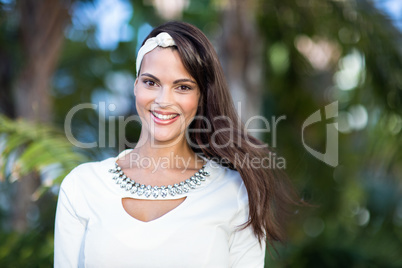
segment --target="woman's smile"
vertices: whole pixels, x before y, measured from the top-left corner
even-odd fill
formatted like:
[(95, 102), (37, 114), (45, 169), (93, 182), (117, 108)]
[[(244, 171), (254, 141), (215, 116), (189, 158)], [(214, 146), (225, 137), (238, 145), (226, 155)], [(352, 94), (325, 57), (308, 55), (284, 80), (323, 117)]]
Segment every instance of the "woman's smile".
[(181, 114), (175, 113), (164, 112), (156, 111), (150, 111), (155, 123), (160, 124), (169, 124), (174, 122), (180, 115)]

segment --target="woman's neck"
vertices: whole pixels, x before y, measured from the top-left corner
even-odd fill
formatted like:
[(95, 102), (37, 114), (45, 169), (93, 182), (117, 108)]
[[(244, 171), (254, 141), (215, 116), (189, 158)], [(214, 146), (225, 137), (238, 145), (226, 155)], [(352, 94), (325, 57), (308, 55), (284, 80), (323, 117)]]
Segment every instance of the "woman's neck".
[(148, 141), (144, 143), (141, 143), (141, 137), (136, 146), (130, 154), (130, 158), (133, 160), (131, 164), (136, 163), (142, 166), (149, 166), (153, 168), (159, 168), (163, 166), (165, 167), (172, 168), (184, 169), (190, 168), (199, 169), (203, 164), (202, 159), (197, 156), (185, 140), (183, 140), (174, 144), (166, 144), (153, 142), (148, 139)]
[(164, 158), (168, 158), (172, 156), (179, 156), (184, 158), (195, 157), (195, 154), (190, 147), (186, 144), (172, 146), (166, 147), (160, 147), (156, 145), (148, 143), (147, 143), (140, 146), (136, 146), (133, 151), (134, 152), (138, 153), (141, 157)]

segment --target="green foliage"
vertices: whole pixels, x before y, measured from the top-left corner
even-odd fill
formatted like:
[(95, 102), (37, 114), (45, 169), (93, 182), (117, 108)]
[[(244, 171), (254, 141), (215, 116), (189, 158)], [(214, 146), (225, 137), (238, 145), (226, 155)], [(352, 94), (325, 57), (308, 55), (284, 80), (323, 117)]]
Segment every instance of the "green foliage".
[[(49, 192), (45, 192), (36, 203), (39, 213), (39, 217), (35, 225), (31, 227), (28, 231), (22, 233), (14, 231), (0, 230), (0, 267), (10, 268), (27, 267), (37, 268), (38, 267), (53, 267), (53, 242), (54, 238), (53, 234), (54, 226), (54, 221), (56, 206), (56, 196)], [(0, 216), (0, 221), (2, 218), (0, 214)]]
[[(0, 179), (3, 181), (11, 176), (14, 180), (31, 172), (41, 173), (49, 166), (57, 164), (57, 171), (51, 181), (58, 184), (74, 167), (81, 163), (86, 161), (87, 159), (83, 154), (75, 151), (72, 145), (59, 130), (47, 125), (29, 122), (25, 120), (19, 119), (14, 121), (0, 114), (0, 140), (3, 146), (0, 156)], [(11, 164), (12, 159), (16, 159)]]
[[(284, 0), (280, 1), (261, 1), (257, 13), (261, 33), (265, 43), (264, 71), (266, 94), (265, 116), (276, 115), (286, 115), (287, 119), (280, 123), (277, 134), (278, 140), (277, 151), (285, 157), (289, 174), (302, 191), (303, 198), (319, 207), (306, 209), (302, 217), (298, 218), (290, 229), (291, 243), (281, 251), (282, 255), (279, 261), (267, 261), (267, 267), (401, 267), (402, 256), (395, 252), (402, 252), (401, 223), (402, 219), (401, 166), (402, 152), (396, 148), (401, 148), (402, 115), (400, 70), (402, 66), (402, 54), (400, 50), (401, 34), (380, 11), (373, 7), (371, 1), (304, 1)], [(315, 110), (322, 110), (328, 103), (339, 101), (339, 165), (334, 168), (319, 161), (306, 152), (301, 141), (302, 124)], [(316, 123), (305, 133), (307, 144), (321, 152), (325, 152), (326, 142), (326, 124), (334, 121), (327, 120)], [(340, 84), (348, 78), (339, 75), (343, 68), (350, 68), (353, 64), (350, 54), (363, 59), (362, 70), (356, 77), (356, 83), (345, 89)], [(335, 57), (325, 65), (318, 65), (322, 47), (330, 48), (323, 55)], [(353, 125), (360, 120), (365, 123), (360, 126)], [(356, 111), (363, 112), (356, 117)]]
[[(12, 120), (0, 114), (0, 177), (2, 181), (0, 186), (6, 186), (8, 191), (3, 194), (9, 195), (13, 188), (12, 182), (22, 176), (32, 172), (47, 177), (34, 195), (36, 208), (39, 213), (38, 218), (31, 224), (31, 228), (25, 233), (21, 233), (4, 229), (0, 230), (0, 267), (51, 267), (53, 262), (53, 236), (56, 196), (47, 190), (52, 186), (60, 184), (63, 178), (77, 165), (89, 160), (82, 152), (78, 152), (61, 131), (49, 125), (30, 122), (21, 119)], [(9, 212), (0, 210), (0, 226), (6, 226)]]
[[(0, 263), (1, 267), (52, 267), (53, 261), (53, 237), (50, 232), (44, 235), (37, 231), (31, 231), (25, 234), (15, 233), (6, 233), (0, 234), (0, 238), (2, 242), (0, 245)], [(41, 244), (37, 242), (41, 240)]]

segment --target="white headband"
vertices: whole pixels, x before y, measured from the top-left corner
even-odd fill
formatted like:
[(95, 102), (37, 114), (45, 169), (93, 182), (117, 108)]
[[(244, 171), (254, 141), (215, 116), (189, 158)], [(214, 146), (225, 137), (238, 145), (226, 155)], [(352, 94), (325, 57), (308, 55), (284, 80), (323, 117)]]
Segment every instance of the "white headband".
[(173, 39), (169, 34), (165, 32), (161, 32), (155, 37), (150, 38), (146, 40), (145, 44), (141, 47), (138, 53), (136, 61), (136, 73), (138, 77), (138, 75), (142, 60), (145, 54), (146, 54), (154, 49), (158, 46), (163, 47), (175, 46), (176, 45)]

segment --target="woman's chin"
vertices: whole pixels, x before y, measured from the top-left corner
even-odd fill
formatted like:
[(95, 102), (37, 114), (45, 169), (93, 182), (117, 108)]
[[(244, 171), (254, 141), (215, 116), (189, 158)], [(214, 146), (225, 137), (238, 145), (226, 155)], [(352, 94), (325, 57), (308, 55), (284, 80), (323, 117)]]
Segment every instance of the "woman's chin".
[(158, 133), (158, 134), (152, 136), (151, 139), (152, 143), (158, 145), (158, 144), (163, 145), (167, 147), (172, 146), (179, 143), (183, 140), (184, 136), (182, 135), (163, 135), (162, 133)]

